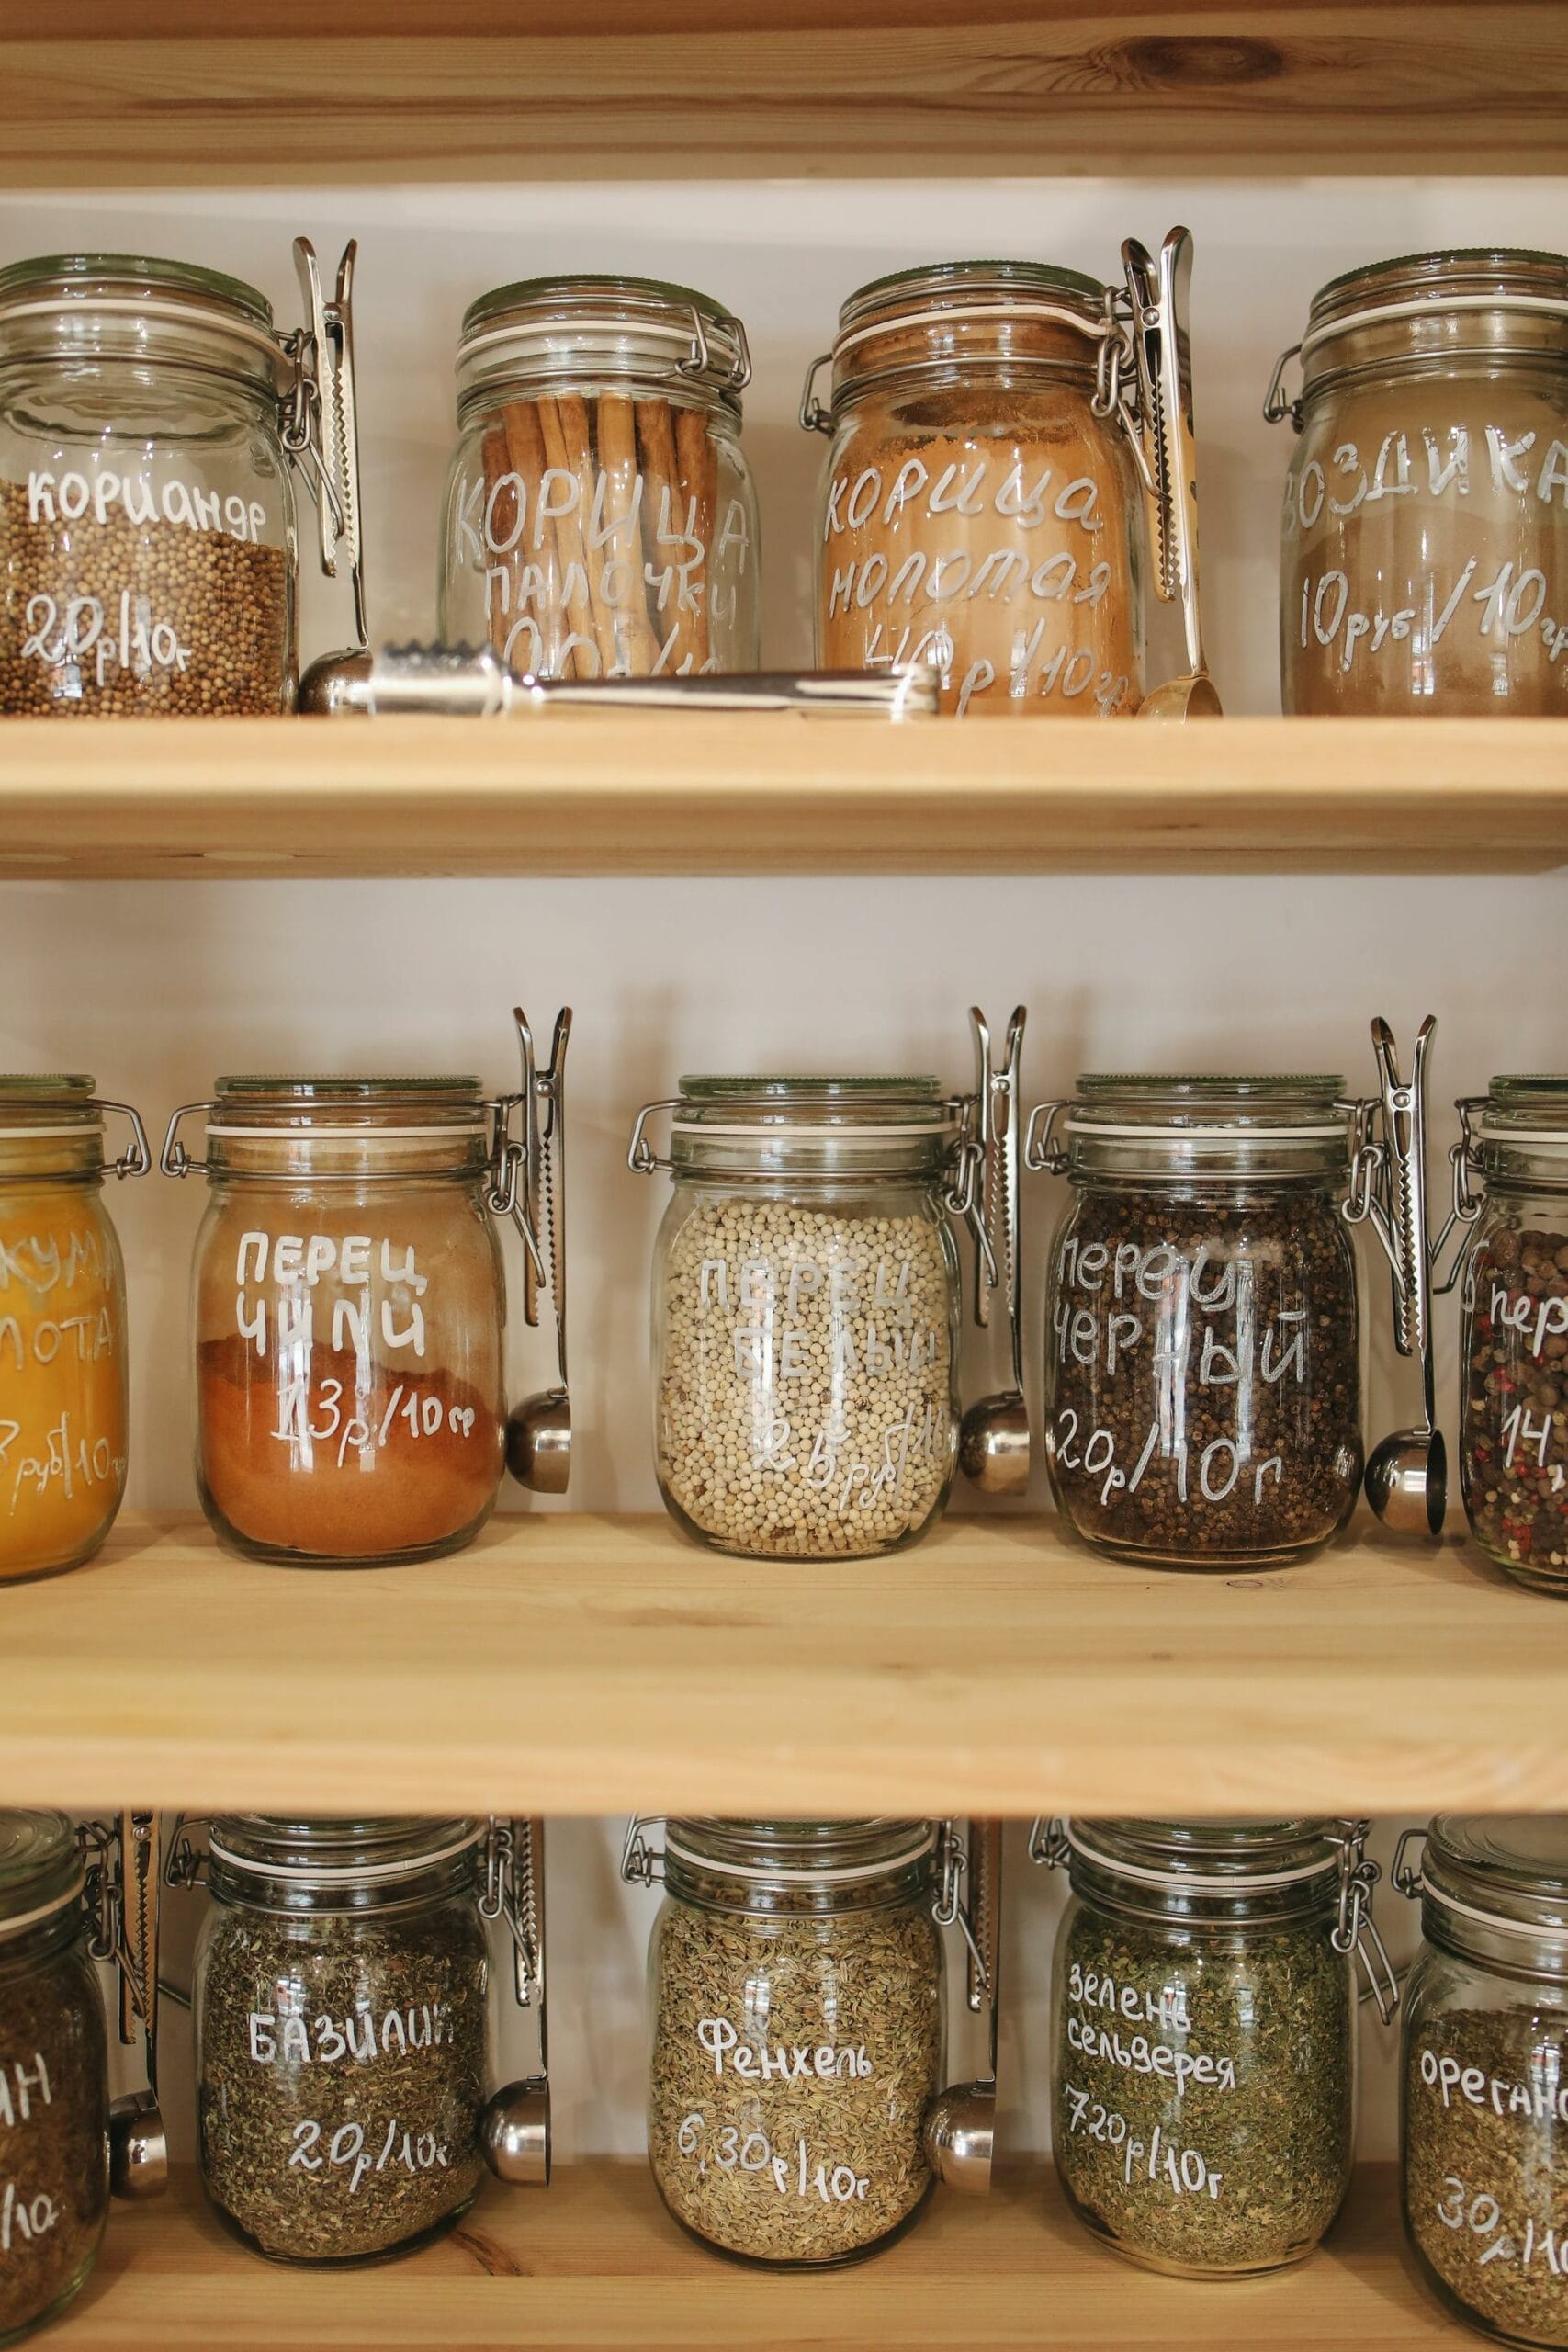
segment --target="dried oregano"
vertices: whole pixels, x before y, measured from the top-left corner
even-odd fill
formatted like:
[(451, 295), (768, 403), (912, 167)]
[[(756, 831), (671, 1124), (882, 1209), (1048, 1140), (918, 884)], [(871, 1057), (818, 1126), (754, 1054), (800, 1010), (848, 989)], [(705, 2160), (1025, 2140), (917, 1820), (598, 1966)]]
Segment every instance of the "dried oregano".
[(1452, 2008), (1411, 2027), (1405, 2039), (1404, 2150), (1405, 2213), (1410, 2235), (1438, 2286), (1483, 2327), (1530, 2346), (1568, 2347), (1568, 2013), (1529, 2002), (1510, 2009)]
[(482, 2166), (475, 2131), (486, 2086), (487, 1943), (470, 1899), (440, 1905), (346, 1915), (286, 1916), (220, 1905), (211, 1913), (198, 1972), (198, 2125), (203, 2177), (217, 2205), (265, 2254), (312, 2261), (365, 2258), (407, 2244), (464, 2210), (478, 2189)]
[(774, 2264), (826, 2265), (853, 2257), (886, 2239), (918, 2209), (931, 2184), (921, 2139), (924, 2112), (938, 2086), (942, 2034), (940, 1951), (930, 1910), (916, 1905), (819, 1917), (737, 1917), (671, 1901), (662, 1913), (655, 1946), (649, 2143), (654, 2179), (673, 2215), (705, 2240), (734, 2255)]
[(1314, 1921), (1201, 1931), (1112, 1919), (1080, 1903), (1065, 1925), (1057, 1959), (1054, 2132), (1057, 2167), (1069, 2196), (1090, 2226), (1151, 2267), (1187, 2272), (1243, 2272), (1282, 2265), (1311, 2250), (1335, 2217), (1348, 2186), (1353, 2148), (1354, 1992), (1348, 1962), (1333, 1951), (1325, 1925)]

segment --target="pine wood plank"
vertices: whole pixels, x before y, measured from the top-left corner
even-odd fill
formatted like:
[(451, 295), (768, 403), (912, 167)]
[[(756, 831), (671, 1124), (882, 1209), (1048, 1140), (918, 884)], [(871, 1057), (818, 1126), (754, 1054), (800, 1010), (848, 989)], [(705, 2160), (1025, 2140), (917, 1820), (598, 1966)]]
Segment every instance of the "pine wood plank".
[(862, 2267), (815, 2277), (778, 2277), (737, 2269), (694, 2248), (662, 2214), (641, 2165), (566, 2167), (545, 2195), (489, 2189), (457, 2233), (403, 2263), (337, 2276), (283, 2269), (247, 2255), (204, 2212), (193, 2177), (180, 2170), (165, 2200), (116, 2212), (96, 2279), (49, 2340), (62, 2352), (639, 2352), (640, 2347), (726, 2347), (728, 2352), (844, 2352), (873, 2345), (889, 2352), (1003, 2352), (1003, 2347), (1074, 2347), (1074, 2352), (1338, 2352), (1360, 2343), (1391, 2352), (1464, 2341), (1423, 2299), (1400, 2254), (1393, 2177), (1382, 2167), (1359, 2174), (1344, 2218), (1314, 2260), (1275, 2278), (1209, 2289), (1139, 2272), (1096, 2247), (1070, 2220), (1048, 2175), (1012, 2177), (984, 2204), (941, 2193), (908, 2239)]
[(1514, 1588), (1458, 1541), (1431, 1551), (1369, 1532), (1299, 1569), (1215, 1578), (1136, 1572), (1066, 1545), (1045, 1518), (956, 1519), (911, 1553), (869, 1563), (784, 1568), (726, 1561), (682, 1543), (663, 1518), (526, 1513), (493, 1523), (472, 1550), (445, 1563), (358, 1573), (301, 1575), (227, 1558), (198, 1522), (125, 1516), (100, 1561), (64, 1578), (0, 1591), (0, 1784), (9, 1804), (277, 1809), (592, 1814), (643, 1810), (1028, 1815), (1031, 1812), (1409, 1814), (1446, 1806), (1568, 1808), (1568, 1611)]
[(54, 32), (33, 10), (0, 9), (0, 182), (13, 186), (265, 183), (851, 174), (872, 175), (1144, 170), (1156, 153), (1171, 168), (1213, 171), (1561, 171), (1568, 153), (1568, 57), (1552, 0), (1364, 1), (1363, 5), (1087, 6), (1087, 0), (989, 0), (975, 14), (921, 0), (608, 0), (580, 24), (493, 0), (411, 0), (208, 6), (196, 0), (161, 0), (86, 36), (75, 17)]
[(374, 720), (0, 721), (0, 877), (186, 876), (940, 873), (1214, 870), (1538, 871), (1568, 865), (1568, 724), (1559, 720), (1232, 720), (1192, 727), (931, 720), (894, 728), (844, 717), (781, 715), (568, 716), (506, 722), (414, 718)]

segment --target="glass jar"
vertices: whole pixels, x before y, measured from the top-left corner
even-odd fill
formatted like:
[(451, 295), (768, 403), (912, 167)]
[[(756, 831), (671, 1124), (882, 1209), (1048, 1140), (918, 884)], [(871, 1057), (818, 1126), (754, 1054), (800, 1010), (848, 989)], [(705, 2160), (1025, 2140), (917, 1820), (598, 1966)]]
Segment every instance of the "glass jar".
[(1344, 1221), (1357, 1114), (1338, 1077), (1169, 1077), (1086, 1074), (1074, 1102), (1042, 1104), (1030, 1124), (1028, 1163), (1066, 1175), (1077, 1195), (1057, 1227), (1049, 1276), (1046, 1347), (1046, 1456), (1056, 1506), (1070, 1527), (1100, 1552), (1142, 1565), (1214, 1568), (1286, 1564), (1322, 1545), (1347, 1523), (1358, 1500), (1363, 1464), (1360, 1417), (1361, 1349), (1355, 1253)]
[[(222, 1077), (213, 1101), (175, 1112), (164, 1151), (165, 1173), (208, 1172), (210, 1194), (194, 1253), (194, 1337), (197, 1393), (197, 1472), (203, 1507), (218, 1532), (251, 1557), (323, 1566), (436, 1556), (467, 1544), (491, 1514), (503, 1469), (505, 1273), (491, 1216), (517, 1207), (517, 1171), (503, 1130), (513, 1098), (488, 1100), (471, 1077)], [(207, 1113), (207, 1159), (191, 1162), (176, 1137), (180, 1121), (193, 1109)]]
[(758, 506), (738, 435), (750, 361), (741, 322), (704, 294), (660, 282), (576, 275), (525, 281), (490, 291), (467, 311), (457, 353), (459, 437), (449, 474), (439, 574), (439, 630), (446, 644), (491, 644), (513, 670), (548, 678), (678, 674), (756, 669), (759, 662)]
[[(1177, 231), (1158, 267), (1130, 240), (1126, 294), (1071, 270), (1023, 262), (953, 262), (899, 272), (863, 287), (842, 305), (834, 349), (808, 369), (800, 422), (832, 438), (822, 490), (816, 646), (818, 664), (831, 670), (936, 667), (946, 710), (1098, 718), (1137, 711), (1144, 695), (1145, 498), (1159, 595), (1190, 594), (1196, 630), (1195, 467), (1190, 453), (1190, 380), (1184, 317), (1190, 238)], [(817, 373), (831, 364), (830, 406), (816, 401)], [(1169, 264), (1169, 300), (1158, 300), (1154, 288)]]
[(279, 333), (265, 298), (243, 282), (182, 263), (98, 254), (45, 256), (0, 270), (0, 713), (142, 715), (265, 714), (290, 707), (295, 697), (297, 531), (289, 461), (297, 462), (321, 509), (322, 568), (333, 575), (340, 539), (351, 556), (363, 641), (349, 296), (353, 246), (344, 256), (335, 303), (323, 302), (313, 253), (303, 239), (295, 247), (312, 322), (304, 334)]
[[(974, 2169), (953, 2171), (942, 2080), (945, 1967), (939, 1927), (957, 1922), (961, 1849), (951, 1824), (886, 1820), (796, 1821), (669, 1819), (662, 1850), (649, 1848), (641, 1816), (629, 1827), (622, 1874), (666, 1890), (650, 1944), (649, 2160), (655, 2184), (671, 2217), (701, 2243), (740, 2261), (778, 2268), (827, 2268), (859, 2259), (892, 2243), (916, 2219), (939, 2175), (973, 2189), (989, 2183), (989, 2145)], [(992, 1926), (980, 1928), (991, 1974), (971, 2004), (995, 2011), (996, 1883), (989, 1884)]]
[[(1460, 1443), (1461, 1489), (1471, 1532), (1490, 1559), (1525, 1587), (1560, 1596), (1568, 1592), (1568, 1076), (1495, 1077), (1488, 1097), (1460, 1102), (1464, 1137), (1454, 1152), (1457, 1216), (1472, 1229), (1462, 1262), (1461, 1390)], [(1470, 1188), (1472, 1174), (1483, 1183), (1480, 1200)]]
[(0, 1813), (0, 2345), (10, 2345), (60, 2311), (79, 2290), (95, 2262), (105, 2231), (109, 2199), (109, 2110), (106, 2029), (101, 1995), (87, 1951), (83, 1861), (76, 1833), (59, 1813)]
[[(184, 1839), (172, 1859), (175, 1883), (207, 1882), (211, 1900), (196, 1949), (194, 1992), (198, 2155), (204, 2187), (220, 2216), (260, 2254), (301, 2265), (365, 2262), (408, 2250), (448, 2226), (474, 2201), (487, 2162), (505, 2178), (547, 2180), (547, 2086), (542, 2076), (489, 2097), (489, 1920), (505, 1916), (515, 1939), (518, 2003), (540, 2006), (543, 2046), (542, 1846), (537, 1824), (520, 1840), (511, 1825), (461, 1819), (292, 1820), (246, 1815), (214, 1819), (205, 1859)], [(503, 2124), (523, 2097), (537, 2115), (537, 2163), (530, 2169), (507, 2166)]]
[(118, 1237), (102, 1202), (105, 1114), (118, 1111), (132, 1124), (132, 1144), (108, 1169), (118, 1178), (144, 1174), (150, 1164), (146, 1137), (135, 1110), (98, 1099), (93, 1078), (76, 1075), (0, 1075), (0, 1582), (59, 1572), (81, 1565), (100, 1547), (118, 1511), (125, 1487), (129, 1436), (125, 1275)]
[(1142, 2267), (1179, 2276), (1233, 2278), (1286, 2267), (1313, 2252), (1338, 2211), (1349, 2182), (1354, 2146), (1357, 2001), (1352, 1956), (1359, 1951), (1387, 2021), (1398, 1993), (1370, 1913), (1376, 1870), (1361, 1850), (1365, 1824), (1309, 1819), (1269, 1822), (1071, 1821), (1035, 1825), (1035, 1859), (1068, 1868), (1072, 1895), (1057, 1934), (1053, 1976), (1053, 2148), (1069, 2206), (1094, 2234)]
[(1395, 1883), (1421, 1898), (1424, 1944), (1407, 1984), (1403, 2043), (1402, 2186), (1404, 2224), (1420, 2272), (1447, 2311), (1494, 2339), (1519, 2346), (1568, 2348), (1568, 2271), (1562, 2250), (1568, 2195), (1568, 1822), (1561, 1816), (1448, 1815), (1432, 1821), (1418, 1870), (1395, 1865)]
[[(940, 1517), (951, 1490), (957, 1449), (958, 1259), (947, 1216), (971, 1206), (972, 1184), (957, 1104), (930, 1078), (684, 1077), (680, 1097), (642, 1110), (632, 1140), (629, 1165), (639, 1174), (667, 1169), (675, 1181), (655, 1248), (652, 1292), (656, 1463), (662, 1499), (683, 1532), (715, 1549), (753, 1558), (852, 1558), (893, 1550), (918, 1540)], [(671, 1159), (658, 1159), (645, 1136), (650, 1115), (671, 1112)]]
[[(1299, 435), (1286, 482), (1281, 584), (1281, 686), (1286, 713), (1370, 715), (1568, 712), (1568, 259), (1540, 253), (1480, 250), (1430, 253), (1365, 266), (1333, 280), (1313, 298), (1305, 338), (1279, 361), (1265, 413), (1272, 422), (1290, 415)], [(1299, 350), (1303, 390), (1292, 402), (1281, 393), (1284, 368)]]

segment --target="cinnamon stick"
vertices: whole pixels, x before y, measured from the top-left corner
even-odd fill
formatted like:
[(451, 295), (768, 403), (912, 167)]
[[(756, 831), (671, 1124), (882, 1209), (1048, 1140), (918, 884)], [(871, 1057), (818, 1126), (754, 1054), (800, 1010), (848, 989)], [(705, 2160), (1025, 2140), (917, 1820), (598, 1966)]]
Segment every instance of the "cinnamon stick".
[(533, 611), (538, 643), (537, 667), (543, 674), (565, 677), (575, 675), (575, 652), (563, 651), (570, 631), (558, 594), (564, 580), (554, 520), (540, 515), (541, 491), (547, 462), (538, 413), (533, 402), (520, 400), (508, 402), (502, 413), (509, 466), (523, 484), (526, 525), (513, 557), (514, 615), (520, 608), (521, 589), (530, 566), (541, 573), (545, 588)]
[[(682, 551), (674, 539), (660, 537), (661, 523), (672, 533), (680, 532), (685, 521), (671, 413), (669, 403), (658, 399), (636, 402), (637, 433), (645, 487), (642, 523), (644, 546), (650, 583), (649, 594), (654, 633), (660, 648), (655, 665), (660, 673), (678, 673), (683, 664), (695, 667), (694, 645), (679, 608), (679, 587), (672, 559)], [(660, 603), (660, 585), (667, 572), (671, 575), (663, 604)]]
[(573, 512), (556, 519), (559, 546), (569, 577), (573, 563), (580, 566), (586, 584), (589, 629), (599, 654), (599, 675), (608, 675), (617, 660), (614, 622), (597, 584), (604, 562), (601, 550), (590, 555), (584, 526), (593, 509), (594, 469), (586, 403), (580, 395), (564, 394), (557, 399), (541, 399), (538, 406), (545, 447), (551, 468), (573, 473), (579, 484), (579, 501)]
[(492, 524), (495, 537), (506, 536), (501, 518), (501, 503), (495, 496), (496, 490), (509, 470), (506, 437), (502, 429), (493, 425), (486, 429), (481, 439), (481, 464), (485, 492), (480, 525), (487, 574), (485, 585), (487, 633), (490, 644), (498, 654), (503, 654), (512, 622), (511, 611), (502, 609), (489, 576), (492, 555), (487, 524)]
[(707, 662), (711, 649), (710, 582), (713, 575), (714, 535), (716, 525), (717, 481), (716, 446), (709, 431), (706, 413), (700, 409), (680, 407), (673, 415), (680, 486), (687, 513), (695, 512), (692, 530), (701, 544), (702, 555), (689, 580), (698, 610), (683, 614), (695, 651), (695, 667), (700, 670)]
[[(620, 656), (620, 666), (635, 676), (651, 675), (658, 659), (659, 642), (649, 619), (645, 591), (641, 526), (637, 512), (637, 450), (634, 404), (622, 395), (601, 394), (597, 405), (598, 459), (605, 481), (604, 508), (606, 525), (615, 526), (605, 544), (609, 561), (599, 575), (598, 588), (609, 610)], [(604, 592), (610, 562), (620, 566), (627, 576), (626, 593), (613, 602)]]

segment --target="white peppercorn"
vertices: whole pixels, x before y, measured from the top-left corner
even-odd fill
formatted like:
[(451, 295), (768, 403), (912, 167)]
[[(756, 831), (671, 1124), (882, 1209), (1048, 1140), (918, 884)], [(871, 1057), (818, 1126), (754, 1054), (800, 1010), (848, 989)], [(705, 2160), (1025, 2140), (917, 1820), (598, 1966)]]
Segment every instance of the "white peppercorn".
[(660, 1282), (657, 1442), (660, 1480), (668, 1505), (688, 1529), (721, 1549), (755, 1556), (859, 1556), (889, 1549), (918, 1537), (940, 1511), (951, 1485), (957, 1436), (953, 1381), (956, 1262), (952, 1240), (935, 1206), (885, 1216), (736, 1193), (695, 1202), (671, 1239)]

